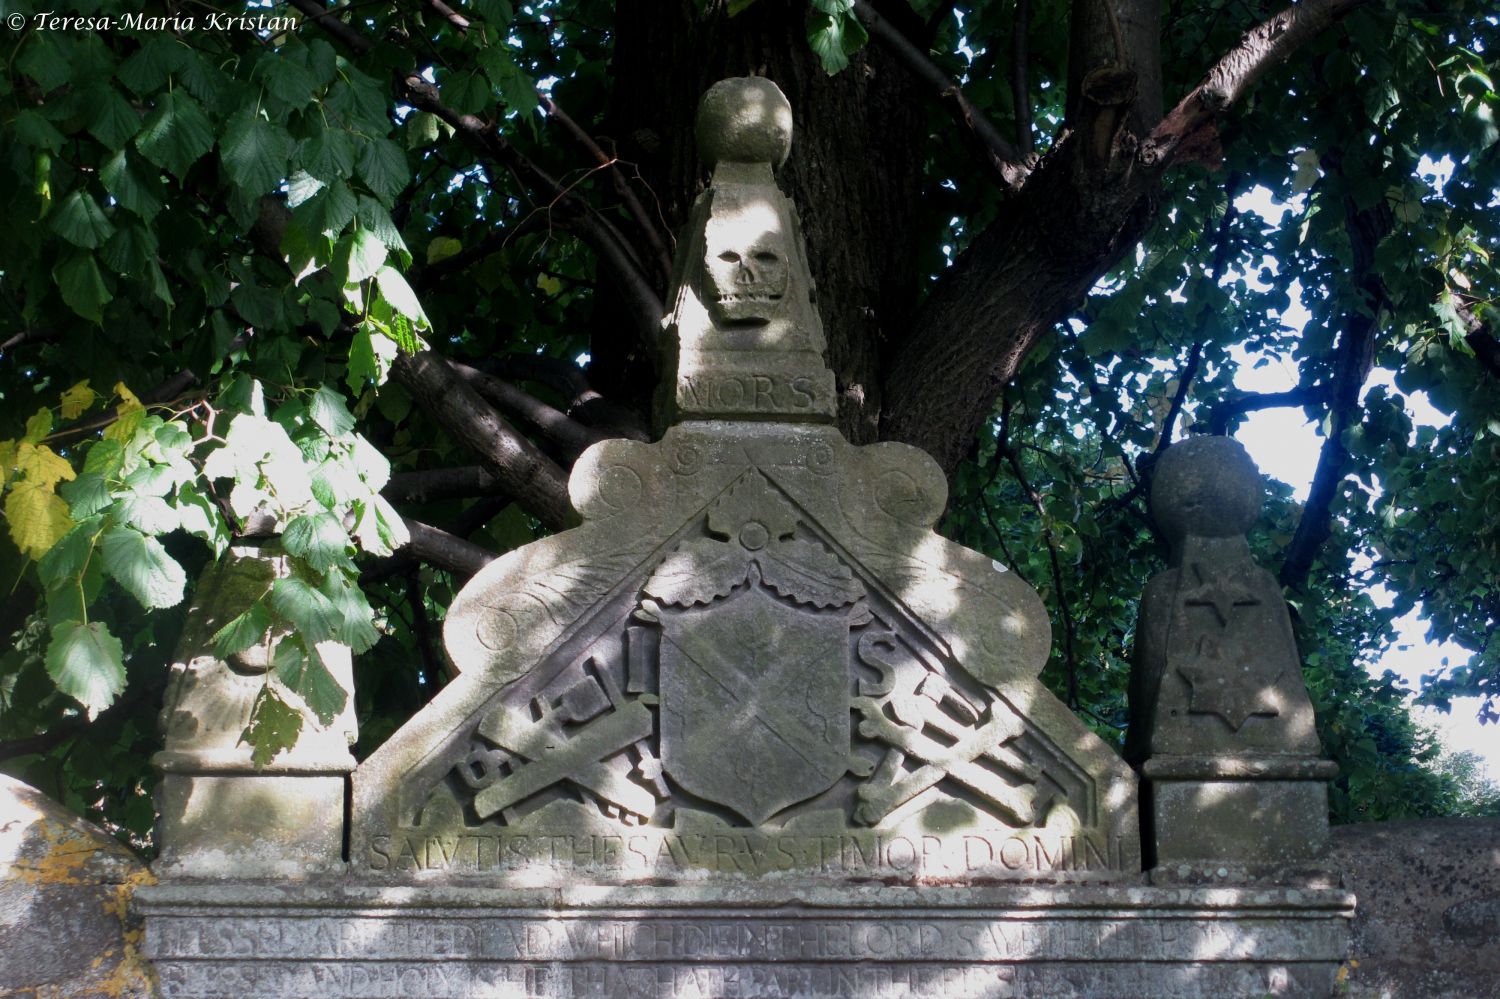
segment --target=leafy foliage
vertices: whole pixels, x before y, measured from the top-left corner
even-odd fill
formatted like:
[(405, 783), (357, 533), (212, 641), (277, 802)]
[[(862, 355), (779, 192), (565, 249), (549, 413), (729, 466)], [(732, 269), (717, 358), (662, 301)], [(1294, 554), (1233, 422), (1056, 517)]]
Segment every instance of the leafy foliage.
[[(463, 573), (402, 554), (408, 516), (502, 552), (541, 533), (533, 512), (482, 487), (460, 494), (394, 488), (399, 480), (477, 460), (393, 370), (429, 344), (486, 372), (507, 358), (532, 401), (609, 434), (618, 427), (572, 362), (620, 327), (618, 293), (574, 222), (584, 215), (631, 233), (651, 226), (618, 194), (633, 165), (584, 154), (543, 100), (557, 102), (589, 136), (602, 132), (616, 32), (599, 3), (474, 0), (454, 4), (463, 25), (422, 4), (340, 8), (361, 46), (311, 24), (244, 32), (144, 29), (13, 31), (0, 88), (0, 211), (8, 237), (0, 246), (0, 483), (4, 490), (0, 569), (16, 589), (0, 615), (0, 739), (25, 777), (143, 841), (150, 824), (148, 755), (156, 743), (154, 713), (195, 578), (235, 537), (275, 528), (292, 568), (217, 631), (221, 656), (278, 636), (275, 673), (325, 719), (347, 703), (315, 645), (340, 640), (357, 653), (355, 703), (366, 753), (447, 679), (435, 632)], [(1235, 370), (1248, 357), (1295, 367), (1308, 413), (1349, 451), (1331, 506), (1331, 535), (1291, 594), (1326, 746), (1343, 765), (1334, 811), (1342, 819), (1451, 811), (1474, 799), (1405, 712), (1406, 691), (1366, 672), (1390, 641), (1390, 621), (1419, 603), (1435, 634), (1474, 652), (1467, 668), (1433, 674), (1426, 697), (1495, 696), (1500, 679), (1495, 566), (1500, 559), (1500, 375), (1484, 365), (1475, 332), (1497, 328), (1497, 99), (1487, 60), (1500, 39), (1484, 4), (1386, 1), (1343, 20), (1221, 122), (1216, 155), (1167, 175), (1154, 227), (1071, 319), (1033, 351), (955, 480), (946, 531), (1010, 564), (1045, 595), (1060, 639), (1043, 677), (1107, 738), (1119, 739), (1137, 594), (1161, 559), (1140, 488), (1165, 427), (1239, 425)], [(1007, 194), (934, 101), (919, 192), (922, 236), (912, 278), (928, 287), (1001, 211)], [(935, 16), (926, 56), (997, 124), (1019, 118), (1011, 77), (1013, 1), (912, 4), (915, 21)], [(1250, 6), (1213, 1), (1178, 7), (1163, 29), (1164, 87), (1171, 101), (1260, 16)], [(1040, 155), (1067, 113), (1068, 7), (1032, 4), (1027, 98)], [(867, 36), (850, 0), (815, 0), (798, 17), (815, 71), (856, 73)], [(1370, 355), (1384, 379), (1335, 420), (1329, 396), (1352, 316), (1376, 317)], [(301, 716), (269, 691), (257, 703), (245, 737), (262, 763), (295, 741)], [(1256, 551), (1274, 569), (1293, 547), (1301, 512), (1285, 489), (1273, 496)], [(715, 1), (730, 28), (769, 15), (770, 0)], [(548, 458), (565, 463), (579, 450), (524, 422)], [(1449, 422), (1413, 427), (1410, 399), (1426, 397)], [(434, 87), (449, 115), (415, 106), (411, 80)], [(587, 372), (599, 387), (626, 378), (626, 359)], [(1255, 188), (1280, 207), (1266, 217), (1237, 206)], [(463, 130), (476, 121), (493, 141), (483, 155)], [(124, 0), (99, 0), (101, 16), (134, 11)], [(674, 192), (644, 192), (648, 217)]]

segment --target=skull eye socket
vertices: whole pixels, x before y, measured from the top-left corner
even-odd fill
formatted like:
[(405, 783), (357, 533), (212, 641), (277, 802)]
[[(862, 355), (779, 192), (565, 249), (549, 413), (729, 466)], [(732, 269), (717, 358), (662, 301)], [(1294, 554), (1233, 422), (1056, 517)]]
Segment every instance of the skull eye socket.
[(719, 259), (728, 263), (738, 263), (741, 259), (739, 254), (731, 250), (726, 250), (719, 254)]
[(778, 259), (776, 254), (769, 251), (762, 250), (753, 254), (755, 260), (763, 264), (775, 263)]

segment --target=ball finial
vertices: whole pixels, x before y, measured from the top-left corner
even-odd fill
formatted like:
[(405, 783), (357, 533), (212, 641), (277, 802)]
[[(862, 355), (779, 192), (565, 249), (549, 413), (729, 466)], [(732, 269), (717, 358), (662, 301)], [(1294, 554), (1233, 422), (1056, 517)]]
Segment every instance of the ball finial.
[(789, 153), (792, 134), (792, 112), (787, 98), (774, 83), (762, 77), (741, 77), (723, 80), (713, 85), (702, 98), (697, 115), (696, 133), (700, 154), (709, 165), (727, 162), (783, 164)]
[(1158, 524), (1174, 543), (1185, 536), (1224, 537), (1245, 534), (1255, 523), (1262, 504), (1264, 485), (1257, 467), (1239, 442), (1227, 437), (1207, 436), (1186, 439), (1166, 449), (1156, 464), (1151, 487), (1151, 510)]

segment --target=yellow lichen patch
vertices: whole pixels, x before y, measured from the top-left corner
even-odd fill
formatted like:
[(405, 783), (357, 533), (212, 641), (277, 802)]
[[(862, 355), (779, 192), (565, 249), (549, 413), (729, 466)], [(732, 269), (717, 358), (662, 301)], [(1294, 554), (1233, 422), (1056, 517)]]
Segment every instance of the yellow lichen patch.
[(90, 836), (50, 823), (39, 823), (32, 827), (45, 837), (46, 843), (39, 856), (16, 859), (13, 863), (13, 876), (37, 884), (55, 885), (88, 883), (94, 879), (84, 876), (83, 870), (100, 850), (100, 844)]
[(120, 921), (124, 951), (122, 957), (99, 986), (101, 995), (119, 997), (153, 996), (157, 994), (157, 982), (154, 970), (144, 956), (141, 949), (144, 939), (144, 929), (130, 920), (130, 905), (137, 888), (154, 884), (158, 881), (149, 870), (141, 867), (128, 875), (114, 890), (113, 897), (105, 902), (106, 911)]

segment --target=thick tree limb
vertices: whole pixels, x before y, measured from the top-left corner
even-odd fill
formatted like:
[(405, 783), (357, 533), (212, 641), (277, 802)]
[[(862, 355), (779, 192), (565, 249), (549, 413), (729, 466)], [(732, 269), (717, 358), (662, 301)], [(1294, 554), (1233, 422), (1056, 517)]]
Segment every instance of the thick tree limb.
[(362, 55), (374, 48), (374, 42), (363, 33), (339, 19), (338, 11), (327, 8), (318, 0), (289, 0), (291, 6), (302, 12), (321, 29), (341, 43), (356, 55)]
[(568, 501), (566, 473), (512, 426), (438, 356), (427, 351), (398, 358), (391, 372), (438, 423), (480, 458), (485, 467), (495, 475), (501, 487), (551, 529), (561, 529), (572, 525), (576, 520)]
[(403, 518), (410, 537), (409, 544), (401, 551), (409, 557), (465, 577), (474, 575), (497, 557), (494, 553), (455, 535), (419, 521)]
[(1457, 305), (1457, 311), (1467, 330), (1465, 340), (1482, 366), (1495, 378), (1500, 378), (1500, 342), (1494, 335), (1491, 324), (1481, 319), (1471, 303), (1460, 301)]
[(450, 359), (446, 362), (460, 378), (496, 407), (527, 422), (563, 448), (570, 458), (574, 458), (593, 444), (608, 439), (609, 435), (580, 423), (510, 383), (469, 366)]
[(522, 182), (538, 190), (544, 200), (539, 209), (550, 212), (560, 223), (583, 239), (597, 254), (602, 268), (622, 294), (637, 336), (653, 343), (665, 310), (651, 282), (634, 257), (632, 247), (611, 223), (516, 149), (493, 126), (472, 115), (460, 114), (442, 103), (438, 88), (412, 73), (401, 80), (398, 97), (416, 108), (433, 114), (454, 128), (461, 139), (482, 157), (515, 172)]
[(558, 358), (541, 355), (512, 353), (496, 358), (475, 359), (469, 362), (472, 367), (515, 381), (530, 381), (548, 386), (567, 399), (567, 416), (589, 426), (606, 432), (608, 436), (617, 436), (645, 442), (651, 437), (636, 414), (614, 403), (593, 388), (583, 370), (574, 363)]
[(1029, 173), (1023, 156), (967, 98), (958, 84), (865, 0), (854, 0), (853, 11), (873, 38), (889, 51), (919, 80), (939, 97), (967, 140), (976, 146), (982, 160), (999, 174), (1006, 186), (1019, 187)]
[[(1282, 587), (1299, 589), (1306, 583), (1313, 564), (1325, 541), (1331, 536), (1333, 508), (1352, 456), (1344, 443), (1344, 433), (1358, 423), (1362, 409), (1359, 396), (1374, 363), (1374, 347), (1385, 302), (1385, 288), (1374, 262), (1377, 245), (1394, 229), (1394, 213), (1383, 200), (1370, 208), (1357, 210), (1350, 198), (1344, 204), (1353, 259), (1354, 292), (1364, 299), (1359, 308), (1350, 307), (1334, 351), (1327, 431), (1308, 496), (1278, 576)], [(1331, 169), (1338, 169), (1339, 157), (1327, 152), (1323, 162)]]
[(392, 502), (421, 504), (444, 499), (499, 495), (506, 495), (498, 477), (486, 468), (475, 465), (416, 471), (398, 472), (391, 475), (381, 494)]
[(1296, 407), (1324, 403), (1330, 398), (1329, 383), (1320, 383), (1310, 386), (1301, 386), (1280, 392), (1249, 393), (1232, 397), (1221, 402), (1211, 409), (1206, 422), (1209, 433), (1216, 435), (1226, 435), (1230, 421), (1244, 414), (1271, 408)]
[(1161, 168), (1166, 166), (1200, 130), (1208, 128), (1272, 69), (1286, 60), (1294, 51), (1366, 0), (1305, 0), (1287, 8), (1249, 31), (1156, 126), (1142, 144), (1139, 155), (1143, 163)]
[[(1002, 202), (997, 217), (942, 275), (885, 365), (881, 437), (908, 442), (929, 451), (950, 475), (963, 458), (981, 423), (989, 417), (1002, 386), (1011, 380), (1033, 345), (1082, 302), (1096, 281), (1136, 245), (1155, 215), (1161, 175), (1188, 135), (1174, 133), (1164, 120), (1152, 167), (1144, 168), (1126, 109), (1141, 110), (1139, 97), (1130, 103), (1131, 70), (1115, 66), (1096, 74), (1075, 118), (1016, 193)], [(1277, 62), (1335, 17), (1355, 7), (1360, 0), (1308, 0), (1324, 17), (1292, 19), (1294, 26), (1269, 42)], [(1244, 69), (1234, 98), (1269, 69), (1269, 61), (1257, 69)], [(1132, 21), (1120, 17), (1128, 47)], [(1240, 65), (1231, 55), (1220, 66)]]
[(1032, 134), (1032, 112), (1029, 88), (1029, 23), (1030, 9), (1029, 0), (1016, 0), (1013, 24), (1011, 55), (1011, 81), (1012, 100), (1015, 111), (1016, 143), (1018, 151), (1022, 156), (1031, 154), (1034, 149), (1034, 138)]

